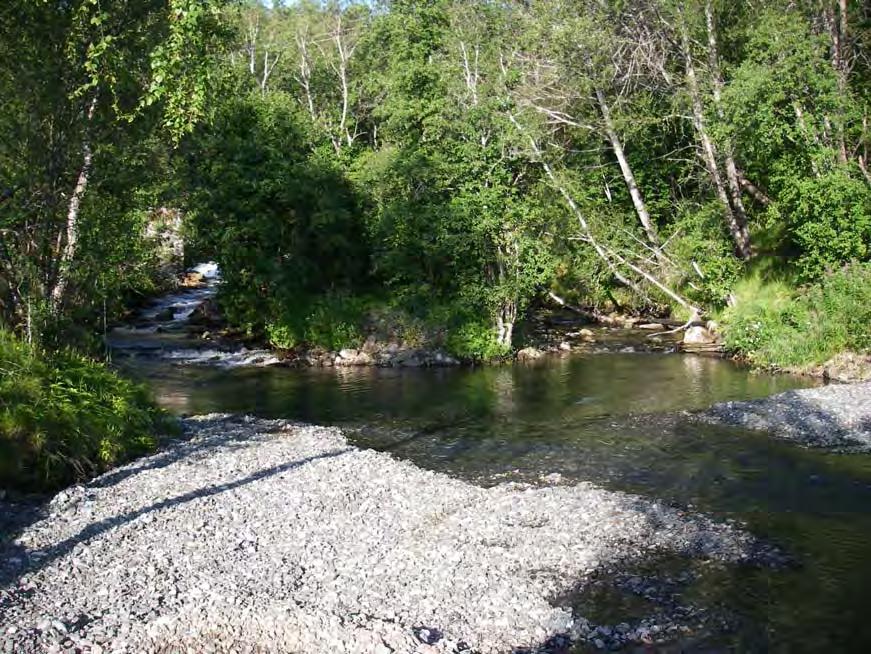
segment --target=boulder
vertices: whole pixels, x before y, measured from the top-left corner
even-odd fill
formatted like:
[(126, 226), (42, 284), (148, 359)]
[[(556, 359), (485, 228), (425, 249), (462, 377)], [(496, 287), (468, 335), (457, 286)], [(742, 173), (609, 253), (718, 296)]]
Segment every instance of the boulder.
[(181, 277), (178, 284), (180, 287), (187, 288), (201, 288), (205, 286), (205, 278), (203, 274), (197, 271), (186, 271)]
[(425, 353), (419, 351), (414, 349), (406, 349), (404, 350), (399, 350), (392, 358), (391, 363), (396, 366), (411, 367), (420, 367), (424, 365)]
[(197, 326), (218, 326), (222, 324), (222, 318), (216, 302), (212, 298), (202, 303), (193, 310), (188, 319), (189, 324)]
[(638, 329), (645, 330), (655, 331), (656, 330), (663, 330), (664, 326), (660, 323), (643, 323), (645, 324), (638, 325)]
[(685, 331), (683, 342), (686, 345), (705, 345), (717, 343), (717, 336), (705, 327), (699, 326), (692, 326)]
[(371, 365), (373, 362), (373, 357), (369, 354), (361, 350), (353, 349), (342, 349), (335, 359), (335, 366), (354, 366)]
[(540, 350), (533, 347), (527, 347), (518, 351), (516, 357), (520, 361), (530, 361), (539, 359), (545, 354)]
[(361, 349), (364, 353), (372, 355), (377, 354), (381, 349), (381, 347), (376, 336), (374, 335), (369, 335), (366, 339)]

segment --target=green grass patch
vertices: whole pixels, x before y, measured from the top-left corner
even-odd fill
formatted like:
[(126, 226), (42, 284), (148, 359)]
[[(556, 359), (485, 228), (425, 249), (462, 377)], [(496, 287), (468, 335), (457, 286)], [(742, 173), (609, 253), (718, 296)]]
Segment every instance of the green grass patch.
[(164, 412), (155, 407), (148, 392), (143, 386), (121, 377), (102, 364), (69, 350), (52, 353), (42, 352), (0, 328), (0, 487), (26, 491), (51, 491), (72, 483), (85, 480), (123, 462), (152, 451), (156, 447), (158, 435), (173, 429), (173, 424)]
[(866, 352), (871, 350), (871, 264), (854, 263), (826, 276), (812, 285), (794, 288), (785, 282), (763, 281), (761, 277), (754, 276), (739, 283), (735, 288), (736, 304), (724, 311), (722, 317), (726, 348), (758, 366), (779, 368), (800, 367), (823, 363), (843, 351)]

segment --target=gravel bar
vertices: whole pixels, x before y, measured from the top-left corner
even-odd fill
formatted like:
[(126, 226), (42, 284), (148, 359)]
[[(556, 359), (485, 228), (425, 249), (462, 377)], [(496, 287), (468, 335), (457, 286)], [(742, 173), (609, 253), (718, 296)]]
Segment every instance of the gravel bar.
[(836, 384), (815, 388), (790, 391), (759, 400), (719, 403), (698, 415), (703, 419), (710, 422), (769, 432), (778, 437), (798, 442), (807, 446), (857, 450), (871, 450), (871, 382), (841, 385)]
[(758, 543), (744, 531), (640, 497), (581, 484), (543, 487), (512, 483), (483, 488), (397, 460), (387, 454), (351, 447), (340, 430), (244, 417), (210, 415), (185, 420), (186, 437), (166, 450), (59, 493), (46, 508), (45, 516), (0, 547), (0, 652), (128, 652), (302, 652), (307, 654), (479, 652), (485, 654), (537, 647), (553, 638), (589, 638), (585, 619), (549, 601), (598, 574), (649, 556), (674, 553), (710, 561), (735, 562), (751, 560)]

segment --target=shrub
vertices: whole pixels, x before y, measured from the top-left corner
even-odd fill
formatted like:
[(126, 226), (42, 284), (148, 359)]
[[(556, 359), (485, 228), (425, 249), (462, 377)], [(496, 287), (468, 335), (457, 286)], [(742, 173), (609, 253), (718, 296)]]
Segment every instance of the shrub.
[(69, 351), (47, 354), (21, 341), (6, 331), (0, 330), (0, 486), (31, 491), (47, 491), (88, 478), (124, 461), (151, 451), (156, 446), (158, 435), (171, 427), (165, 414), (155, 407), (145, 387), (117, 375), (104, 365)]
[(316, 298), (285, 298), (274, 312), (279, 318), (266, 324), (266, 332), (271, 344), (277, 347), (289, 349), (302, 343), (330, 350), (339, 350), (343, 348), (359, 346), (363, 341), (362, 326), (367, 306), (366, 299), (338, 293), (329, 293)]
[(819, 178), (808, 178), (797, 181), (787, 187), (783, 194), (785, 208), (789, 216), (792, 236), (801, 253), (797, 263), (798, 270), (804, 280), (813, 281), (822, 277), (827, 270), (836, 269), (851, 260), (868, 260), (871, 256), (871, 194), (866, 183), (851, 177), (846, 169), (838, 168)]
[(492, 360), (508, 354), (509, 348), (499, 344), (497, 340), (492, 326), (488, 323), (476, 321), (469, 321), (455, 327), (449, 331), (446, 341), (447, 349), (453, 354), (461, 358), (482, 361)]

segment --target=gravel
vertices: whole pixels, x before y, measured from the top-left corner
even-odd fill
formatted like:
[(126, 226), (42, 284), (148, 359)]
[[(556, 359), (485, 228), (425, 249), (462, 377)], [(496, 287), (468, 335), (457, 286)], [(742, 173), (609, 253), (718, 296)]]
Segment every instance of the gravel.
[(698, 415), (705, 421), (769, 432), (778, 437), (798, 442), (807, 446), (857, 450), (871, 450), (871, 382), (845, 385), (835, 385), (786, 392), (760, 400), (720, 403)]
[[(351, 447), (339, 430), (278, 421), (212, 415), (185, 420), (187, 437), (163, 452), (115, 470), (87, 484), (61, 491), (46, 507), (46, 515), (1, 547), (0, 652), (238, 652), (371, 653), (506, 652), (580, 638), (608, 640), (582, 617), (550, 601), (601, 573), (650, 556), (672, 553), (721, 563), (751, 560), (759, 544), (742, 530), (632, 495), (603, 490), (589, 484), (546, 486), (504, 484), (486, 489), (419, 468), (381, 453)], [(642, 633), (628, 624), (613, 633)]]

